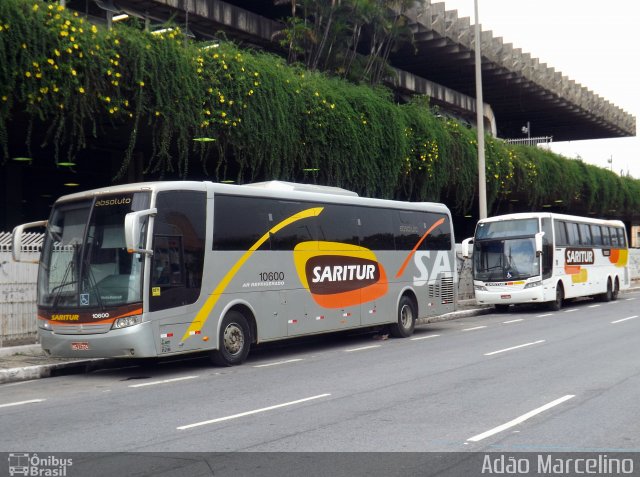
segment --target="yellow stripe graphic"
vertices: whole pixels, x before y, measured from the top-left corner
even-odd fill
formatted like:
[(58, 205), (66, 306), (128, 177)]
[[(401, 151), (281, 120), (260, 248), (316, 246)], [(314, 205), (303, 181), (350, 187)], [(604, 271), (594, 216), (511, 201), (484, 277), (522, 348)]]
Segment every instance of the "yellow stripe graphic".
[(227, 273), (219, 283), (208, 298), (203, 306), (198, 312), (187, 330), (181, 340), (183, 342), (191, 336), (189, 332), (201, 330), (221, 295), (240, 269), (259, 247), (268, 239), (271, 234), (275, 234), (283, 228), (297, 221), (307, 218), (320, 215), (324, 207), (317, 207), (304, 210), (299, 212), (275, 225), (256, 242), (249, 248)]

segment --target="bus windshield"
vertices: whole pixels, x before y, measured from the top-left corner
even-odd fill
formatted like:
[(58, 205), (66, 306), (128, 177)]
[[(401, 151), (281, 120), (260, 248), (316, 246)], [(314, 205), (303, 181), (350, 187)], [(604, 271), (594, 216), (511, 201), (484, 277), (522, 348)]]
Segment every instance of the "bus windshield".
[(506, 220), (490, 222), (479, 223), (476, 232), (476, 240), (517, 237), (526, 236), (534, 236), (539, 230), (537, 218), (526, 219)]
[(520, 238), (518, 239), (492, 240), (479, 241), (475, 243), (473, 258), (474, 264), (474, 276), (475, 280), (490, 281), (520, 280), (539, 275), (540, 271), (539, 258), (536, 253), (534, 238)]
[(138, 254), (128, 254), (125, 246), (124, 229), (124, 218), (127, 213), (147, 208), (150, 200), (150, 194), (145, 192), (105, 196), (73, 202), (65, 202), (55, 206), (50, 219), (42, 249), (40, 273), (38, 279), (38, 305), (47, 307), (73, 308), (118, 306), (142, 301), (142, 260)]

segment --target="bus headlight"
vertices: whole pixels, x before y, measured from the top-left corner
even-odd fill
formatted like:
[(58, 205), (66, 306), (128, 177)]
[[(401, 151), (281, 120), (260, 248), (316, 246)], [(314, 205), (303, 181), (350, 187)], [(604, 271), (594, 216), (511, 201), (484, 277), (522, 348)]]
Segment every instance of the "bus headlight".
[(487, 290), (486, 286), (480, 285), (474, 285), (474, 290), (477, 291), (487, 291)]
[(51, 331), (52, 329), (52, 327), (50, 323), (46, 320), (39, 319), (38, 322), (38, 326), (39, 328), (44, 330)]
[(524, 289), (527, 289), (537, 287), (542, 285), (542, 281), (540, 280), (532, 282), (531, 282), (525, 285)]
[(112, 325), (112, 329), (120, 329), (132, 326), (138, 324), (142, 322), (142, 315), (134, 315), (116, 319)]

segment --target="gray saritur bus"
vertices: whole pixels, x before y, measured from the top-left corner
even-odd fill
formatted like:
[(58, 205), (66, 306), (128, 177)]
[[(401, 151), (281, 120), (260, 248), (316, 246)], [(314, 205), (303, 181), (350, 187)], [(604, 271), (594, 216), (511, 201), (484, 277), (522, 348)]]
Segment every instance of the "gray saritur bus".
[(17, 226), (13, 234), (14, 259), (20, 260), (22, 230), (36, 226), (47, 227), (40, 260), (37, 295), (38, 331), (43, 350), (57, 357), (155, 357), (209, 350), (215, 364), (238, 365), (246, 359), (251, 344), (312, 334), (386, 325), (394, 336), (411, 336), (418, 318), (455, 311), (457, 277), (451, 214), (445, 205), (433, 203), (411, 203), (365, 198), (344, 189), (273, 181), (246, 185), (233, 185), (208, 182), (169, 181), (122, 185), (63, 196), (55, 202), (49, 220)]

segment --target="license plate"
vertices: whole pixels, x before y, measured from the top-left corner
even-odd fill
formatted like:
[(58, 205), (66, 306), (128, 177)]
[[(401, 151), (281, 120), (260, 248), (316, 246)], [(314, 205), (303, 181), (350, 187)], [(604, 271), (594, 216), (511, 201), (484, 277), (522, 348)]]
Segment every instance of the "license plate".
[(89, 350), (89, 343), (87, 342), (72, 342), (71, 345), (71, 349), (75, 351)]
[(501, 299), (510, 299), (511, 297), (511, 295), (501, 295)]

